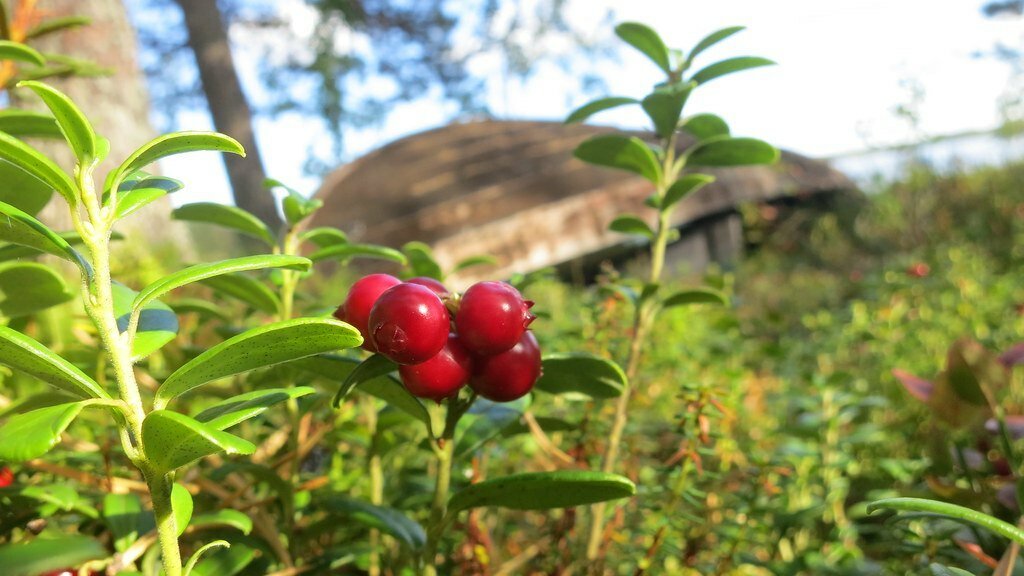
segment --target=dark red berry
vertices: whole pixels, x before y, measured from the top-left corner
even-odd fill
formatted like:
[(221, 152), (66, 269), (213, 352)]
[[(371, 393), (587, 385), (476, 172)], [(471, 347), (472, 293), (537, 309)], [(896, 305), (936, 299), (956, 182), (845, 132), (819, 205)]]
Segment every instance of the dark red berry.
[(508, 350), (516, 345), (529, 325), (536, 317), (528, 311), (534, 302), (524, 300), (518, 290), (504, 282), (480, 282), (470, 287), (462, 296), (455, 319), (456, 329), (465, 346), (473, 353), (479, 355), (492, 355)]
[(440, 298), (444, 299), (450, 295), (450, 291), (439, 281), (433, 278), (427, 277), (416, 277), (406, 280), (407, 283), (416, 284), (426, 287), (435, 293)]
[[(62, 568), (55, 570), (51, 571), (41, 574), (40, 576), (78, 576), (78, 570), (74, 568)], [(90, 574), (94, 574), (91, 571)]]
[(472, 359), (470, 354), (461, 343), (456, 334), (448, 334), (447, 344), (436, 355), (422, 363), (411, 365), (403, 365), (399, 367), (399, 374), (406, 389), (415, 396), (439, 401), (454, 396), (467, 383), (471, 375)]
[(498, 402), (512, 401), (529, 393), (541, 374), (541, 353), (536, 339), (531, 331), (526, 331), (515, 346), (509, 350), (492, 356), (475, 357), (472, 377), (469, 384), (472, 389), (485, 398)]
[(353, 284), (343, 304), (332, 314), (340, 320), (348, 323), (359, 330), (364, 339), (363, 348), (371, 352), (376, 351), (369, 335), (368, 324), (370, 313), (373, 306), (382, 293), (394, 286), (401, 284), (399, 279), (387, 274), (371, 274), (360, 279)]
[(440, 298), (429, 289), (421, 285), (404, 283), (389, 289), (380, 296), (370, 312), (369, 323), (370, 336), (377, 351), (399, 364), (418, 364), (430, 359), (443, 348), (448, 339), (450, 323), (448, 311)]
[(11, 485), (14, 480), (14, 475), (10, 468), (5, 466), (6, 467), (0, 467), (0, 488), (6, 487)]

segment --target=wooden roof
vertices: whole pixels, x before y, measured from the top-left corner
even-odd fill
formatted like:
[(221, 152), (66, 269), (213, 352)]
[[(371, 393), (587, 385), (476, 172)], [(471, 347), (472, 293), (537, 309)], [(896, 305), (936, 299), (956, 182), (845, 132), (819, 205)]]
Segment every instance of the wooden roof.
[[(622, 243), (626, 237), (607, 230), (608, 223), (622, 211), (653, 218), (653, 211), (642, 204), (653, 188), (649, 182), (631, 173), (588, 165), (572, 156), (573, 149), (587, 137), (616, 130), (610, 128), (534, 121), (480, 121), (446, 126), (395, 141), (329, 174), (316, 196), (325, 202), (311, 224), (337, 226), (348, 232), (352, 240), (399, 247), (407, 241), (420, 240), (433, 246), (441, 264), (449, 266), (466, 257), (488, 254), (498, 258), (498, 266), (481, 272), (493, 278), (561, 263)], [(785, 151), (777, 166), (706, 170), (719, 180), (680, 203), (674, 217), (677, 226), (733, 209), (742, 202), (775, 200), (780, 197), (853, 189), (851, 181), (824, 163)]]

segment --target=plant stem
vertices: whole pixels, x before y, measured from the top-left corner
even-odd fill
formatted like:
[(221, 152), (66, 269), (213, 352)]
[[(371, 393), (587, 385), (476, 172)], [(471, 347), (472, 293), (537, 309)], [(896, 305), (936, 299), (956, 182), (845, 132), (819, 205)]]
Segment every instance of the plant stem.
[[(363, 403), (367, 421), (367, 427), (371, 438), (367, 463), (370, 486), (370, 503), (379, 507), (383, 502), (383, 471), (381, 458), (378, 448), (379, 437), (377, 411), (375, 400), (370, 395), (363, 395)], [(380, 553), (379, 549), (381, 538), (380, 530), (370, 529), (370, 551), (368, 572), (370, 576), (380, 576)]]
[(153, 475), (147, 472), (146, 477), (152, 501), (162, 555), (162, 563), (163, 571), (166, 576), (180, 576), (182, 569), (182, 565), (177, 536), (177, 527), (171, 504), (171, 495), (172, 483), (170, 475)]
[(423, 576), (437, 576), (437, 570), (435, 565), (439, 542), (443, 534), (450, 482), (455, 443), (451, 437), (442, 437), (439, 442), (440, 446), (436, 449), (437, 474), (435, 487), (428, 527), (427, 540), (423, 557)]

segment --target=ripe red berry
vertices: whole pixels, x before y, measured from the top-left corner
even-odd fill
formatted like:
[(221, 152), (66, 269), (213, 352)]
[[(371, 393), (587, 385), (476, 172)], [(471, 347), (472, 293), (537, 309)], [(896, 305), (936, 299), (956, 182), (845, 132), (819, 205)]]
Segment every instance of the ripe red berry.
[(536, 317), (528, 311), (534, 302), (524, 300), (518, 290), (504, 282), (488, 282), (475, 283), (462, 296), (455, 319), (456, 329), (465, 346), (472, 352), (478, 355), (492, 355), (511, 349), (518, 342), (529, 325)]
[[(78, 576), (78, 570), (74, 568), (61, 568), (56, 570), (50, 571), (40, 575), (41, 576)], [(92, 574), (92, 572), (89, 573)]]
[(371, 274), (360, 279), (353, 284), (343, 304), (332, 314), (340, 320), (348, 323), (359, 330), (364, 339), (363, 348), (371, 352), (376, 351), (368, 330), (368, 322), (371, 310), (380, 295), (390, 288), (402, 283), (399, 279), (387, 274)]
[(422, 363), (411, 365), (403, 365), (399, 367), (399, 374), (406, 389), (415, 396), (439, 401), (454, 396), (467, 383), (471, 375), (472, 359), (470, 354), (461, 343), (456, 334), (448, 334), (447, 344), (436, 355)]
[(426, 277), (416, 277), (406, 280), (407, 283), (416, 284), (426, 287), (435, 293), (438, 297), (443, 299), (449, 296), (450, 292), (444, 284), (434, 278)]
[(430, 359), (443, 348), (448, 339), (450, 323), (448, 311), (438, 296), (422, 285), (403, 283), (388, 289), (379, 297), (371, 310), (369, 318), (369, 332), (377, 351), (399, 364), (418, 364)]
[(512, 401), (529, 393), (541, 374), (541, 353), (537, 341), (532, 332), (526, 331), (515, 346), (509, 350), (492, 356), (475, 357), (472, 377), (469, 384), (472, 389), (485, 398), (498, 402)]
[(10, 468), (5, 466), (6, 467), (0, 467), (0, 488), (6, 487), (11, 485), (14, 480), (14, 475)]

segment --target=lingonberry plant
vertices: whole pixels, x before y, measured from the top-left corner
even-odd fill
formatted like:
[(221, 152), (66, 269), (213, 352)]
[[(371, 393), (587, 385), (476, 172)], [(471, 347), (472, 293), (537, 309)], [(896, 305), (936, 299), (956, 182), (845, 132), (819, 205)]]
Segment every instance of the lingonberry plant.
[[(635, 379), (640, 372), (642, 354), (652, 326), (661, 310), (671, 307), (699, 303), (724, 303), (725, 298), (715, 290), (702, 288), (670, 292), (662, 285), (666, 248), (676, 232), (672, 215), (682, 200), (715, 180), (712, 175), (689, 171), (695, 167), (728, 167), (774, 163), (780, 155), (774, 147), (757, 139), (731, 136), (728, 124), (718, 116), (706, 113), (683, 116), (684, 106), (693, 92), (710, 81), (732, 73), (772, 64), (771, 60), (748, 56), (732, 58), (709, 64), (692, 73), (687, 73), (707, 49), (740, 31), (742, 27), (725, 28), (708, 35), (687, 52), (669, 49), (653, 29), (638, 23), (623, 23), (616, 27), (616, 35), (652, 61), (665, 76), (643, 99), (624, 97), (607, 97), (588, 103), (572, 113), (566, 122), (582, 122), (598, 112), (626, 105), (640, 105), (652, 123), (656, 144), (635, 136), (611, 134), (593, 137), (579, 145), (575, 152), (576, 157), (590, 163), (632, 172), (649, 181), (655, 190), (645, 203), (653, 210), (650, 216), (627, 214), (617, 217), (610, 225), (611, 230), (643, 237), (649, 244), (649, 267), (646, 279), (625, 282), (617, 288), (633, 305), (631, 343), (626, 361), (626, 385), (616, 404), (614, 418), (600, 468), (608, 473), (615, 469), (629, 412), (629, 404)], [(599, 561), (604, 538), (605, 508), (603, 503), (594, 506), (586, 549), (587, 558), (594, 563)]]

